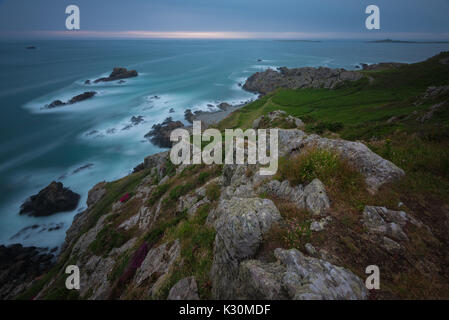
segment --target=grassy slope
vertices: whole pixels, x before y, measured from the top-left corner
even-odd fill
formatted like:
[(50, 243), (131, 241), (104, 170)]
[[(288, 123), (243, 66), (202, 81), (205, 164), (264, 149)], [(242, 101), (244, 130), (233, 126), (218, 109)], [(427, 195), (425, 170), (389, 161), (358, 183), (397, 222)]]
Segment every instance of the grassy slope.
[[(424, 114), (430, 106), (449, 99), (448, 95), (432, 100), (422, 101), (421, 97), (429, 86), (449, 85), (449, 66), (438, 63), (441, 58), (448, 57), (449, 53), (443, 53), (424, 62), (404, 66), (395, 70), (364, 72), (367, 77), (355, 83), (348, 83), (336, 90), (318, 89), (287, 90), (281, 89), (266, 96), (233, 113), (219, 124), (219, 129), (240, 127), (251, 128), (253, 120), (271, 111), (280, 109), (300, 118), (305, 122), (307, 132), (365, 142), (372, 150), (406, 170), (406, 177), (394, 184), (384, 187), (375, 197), (365, 193), (359, 179), (348, 171), (333, 172), (328, 178), (326, 186), (333, 202), (333, 215), (336, 221), (333, 227), (324, 234), (318, 235), (307, 233), (301, 234), (294, 230), (302, 229), (310, 221), (306, 214), (294, 210), (279, 200), (277, 204), (293, 230), (277, 230), (267, 239), (265, 251), (269, 252), (277, 246), (291, 246), (293, 241), (300, 250), (307, 241), (337, 254), (343, 264), (364, 278), (364, 267), (376, 260), (383, 271), (384, 277), (381, 298), (446, 298), (449, 293), (447, 268), (449, 264), (447, 249), (449, 241), (447, 220), (449, 216), (449, 110), (447, 106), (435, 114), (431, 120), (423, 124), (416, 119)], [(409, 230), (412, 236), (411, 242), (403, 253), (393, 257), (388, 255), (366, 238), (359, 222), (364, 205), (383, 205), (395, 210), (399, 201), (405, 204), (400, 209), (418, 218), (431, 228), (433, 235), (417, 230)], [(291, 179), (304, 165), (304, 159), (291, 162), (287, 168), (281, 161), (281, 170), (287, 171), (286, 177)], [(420, 264), (428, 264), (437, 268), (424, 271)], [(320, 177), (324, 172), (316, 172), (316, 176)], [(394, 121), (387, 121), (394, 116)]]

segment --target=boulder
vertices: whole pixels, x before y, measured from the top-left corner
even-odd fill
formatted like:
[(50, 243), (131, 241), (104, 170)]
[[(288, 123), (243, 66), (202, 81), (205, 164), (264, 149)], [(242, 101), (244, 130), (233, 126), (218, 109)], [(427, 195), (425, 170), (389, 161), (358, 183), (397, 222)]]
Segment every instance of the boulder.
[(339, 154), (342, 158), (346, 160), (358, 171), (364, 176), (369, 191), (373, 193), (377, 191), (383, 185), (395, 181), (405, 175), (404, 171), (391, 162), (385, 159), (373, 152), (364, 144), (360, 142), (355, 142), (339, 139), (330, 139), (321, 137), (315, 134), (306, 135), (303, 131), (296, 129), (278, 129), (279, 145), (279, 156), (284, 156), (295, 152), (299, 152), (305, 148), (317, 148), (334, 151)]
[(77, 206), (80, 198), (79, 194), (73, 192), (67, 188), (64, 188), (62, 182), (53, 182), (43, 189), (37, 194), (32, 196), (23, 203), (20, 210), (20, 214), (27, 214), (31, 216), (48, 216), (60, 212), (74, 210)]
[(188, 277), (180, 280), (171, 288), (168, 295), (167, 300), (199, 300), (197, 285), (194, 277)]
[(213, 264), (211, 270), (212, 292), (215, 299), (231, 299), (235, 297), (235, 293), (238, 284), (237, 281), (238, 270), (240, 261), (250, 258), (255, 255), (262, 241), (262, 237), (271, 227), (275, 223), (281, 220), (280, 213), (272, 201), (267, 199), (253, 198), (239, 198), (235, 197), (229, 200), (221, 199), (215, 212), (216, 218), (214, 225), (216, 232), (214, 255)]

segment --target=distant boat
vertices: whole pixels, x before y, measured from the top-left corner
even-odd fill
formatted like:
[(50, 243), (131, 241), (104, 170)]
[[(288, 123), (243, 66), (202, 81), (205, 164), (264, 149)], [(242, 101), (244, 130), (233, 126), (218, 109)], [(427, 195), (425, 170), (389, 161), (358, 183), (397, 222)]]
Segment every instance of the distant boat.
[(38, 49), (34, 46), (27, 46), (26, 49)]

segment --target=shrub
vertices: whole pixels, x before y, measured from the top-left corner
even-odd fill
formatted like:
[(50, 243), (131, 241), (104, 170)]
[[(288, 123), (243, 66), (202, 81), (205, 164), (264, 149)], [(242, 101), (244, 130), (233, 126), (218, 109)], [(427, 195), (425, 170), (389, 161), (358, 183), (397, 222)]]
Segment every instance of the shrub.
[(208, 184), (206, 188), (206, 196), (207, 196), (209, 200), (214, 201), (218, 200), (220, 196), (220, 187), (216, 182), (212, 182)]
[(343, 166), (342, 161), (340, 160), (338, 155), (326, 150), (318, 149), (310, 149), (296, 156), (286, 159), (280, 159), (280, 164), (278, 173), (280, 180), (288, 179), (291, 183), (296, 184), (304, 183), (306, 184), (317, 178), (321, 180), (324, 184), (332, 176), (338, 175), (339, 170), (341, 170)]

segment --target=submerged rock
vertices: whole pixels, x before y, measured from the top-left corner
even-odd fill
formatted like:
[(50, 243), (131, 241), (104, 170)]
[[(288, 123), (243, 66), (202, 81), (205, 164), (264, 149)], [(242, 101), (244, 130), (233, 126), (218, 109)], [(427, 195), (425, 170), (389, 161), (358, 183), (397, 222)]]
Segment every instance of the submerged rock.
[(37, 194), (32, 196), (23, 203), (21, 207), (20, 214), (27, 214), (31, 216), (47, 216), (59, 212), (74, 210), (77, 206), (80, 198), (79, 194), (73, 192), (67, 188), (64, 188), (62, 182), (53, 182)]
[(117, 67), (115, 68), (114, 68), (110, 75), (107, 77), (103, 77), (95, 80), (94, 83), (103, 82), (107, 82), (119, 80), (127, 78), (139, 76), (136, 70), (128, 70), (125, 68)]
[(87, 91), (83, 93), (73, 97), (67, 102), (64, 102), (60, 100), (56, 100), (49, 104), (45, 106), (45, 108), (50, 109), (57, 107), (60, 107), (65, 105), (69, 105), (86, 100), (91, 98), (97, 94), (97, 92), (93, 91)]

